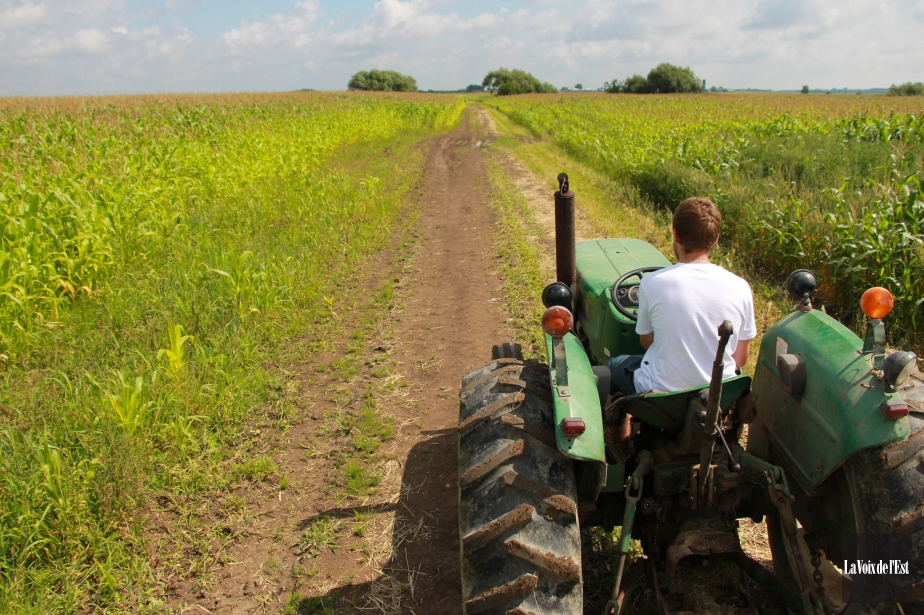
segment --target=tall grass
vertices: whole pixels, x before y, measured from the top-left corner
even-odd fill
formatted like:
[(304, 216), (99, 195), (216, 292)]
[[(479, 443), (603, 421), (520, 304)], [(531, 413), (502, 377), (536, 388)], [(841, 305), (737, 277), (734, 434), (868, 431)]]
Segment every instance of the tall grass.
[(656, 206), (672, 209), (684, 198), (696, 194), (711, 196), (724, 212), (723, 245), (738, 252), (736, 256), (769, 276), (782, 279), (795, 268), (808, 267), (821, 276), (819, 297), (848, 324), (854, 321), (860, 292), (871, 285), (887, 286), (898, 299), (892, 321), (896, 339), (924, 349), (924, 335), (919, 334), (924, 296), (924, 110), (918, 101), (869, 97), (723, 96), (677, 97), (585, 96), (577, 97), (523, 97), (487, 101), (537, 135), (547, 135), (566, 152), (616, 180), (629, 183)]
[(421, 155), (412, 145), (425, 135), (455, 124), (463, 107), (459, 101), (341, 95), (235, 98), (231, 96), (167, 101), (88, 101), (80, 108), (72, 101), (0, 104), (0, 484), (0, 611), (22, 613), (73, 612), (96, 608), (139, 610), (151, 588), (151, 547), (145, 533), (144, 501), (152, 494), (192, 495), (234, 479), (227, 467), (232, 445), (247, 419), (274, 403), (277, 381), (269, 367), (282, 342), (303, 332), (324, 313), (324, 293), (387, 238)]

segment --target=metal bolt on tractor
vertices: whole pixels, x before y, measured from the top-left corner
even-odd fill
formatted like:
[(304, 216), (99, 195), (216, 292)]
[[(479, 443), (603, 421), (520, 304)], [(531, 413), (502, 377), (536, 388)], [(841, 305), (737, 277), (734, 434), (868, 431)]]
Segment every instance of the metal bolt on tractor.
[[(524, 360), (516, 344), (494, 346), (492, 361), (463, 375), (460, 397), (459, 454), (461, 565), (464, 611), (470, 615), (583, 614), (583, 584), (580, 527), (621, 528), (617, 564), (612, 571), (612, 595), (603, 613), (619, 615), (631, 585), (644, 572), (659, 615), (669, 612), (658, 582), (677, 573), (681, 560), (718, 558), (733, 562), (777, 604), (797, 614), (924, 613), (924, 381), (912, 352), (887, 352), (882, 318), (891, 310), (892, 296), (884, 289), (869, 289), (860, 302), (869, 319), (865, 341), (811, 304), (816, 277), (806, 269), (794, 272), (786, 283), (798, 307), (764, 332), (754, 374), (722, 380), (722, 358), (731, 323), (716, 323), (719, 339), (711, 383), (698, 389), (609, 397), (608, 358), (643, 352), (635, 327), (641, 276), (671, 264), (653, 246), (635, 239), (602, 239), (574, 243), (574, 196), (563, 173), (555, 200), (557, 280), (543, 291), (548, 365)], [(773, 574), (743, 552), (736, 529), (741, 518), (766, 520)], [(906, 566), (871, 583), (852, 568), (854, 562), (870, 562), (892, 538), (905, 545)], [(640, 539), (644, 554), (630, 567), (626, 561), (631, 538)], [(746, 446), (738, 443), (747, 424)], [(738, 611), (757, 613), (753, 604)]]

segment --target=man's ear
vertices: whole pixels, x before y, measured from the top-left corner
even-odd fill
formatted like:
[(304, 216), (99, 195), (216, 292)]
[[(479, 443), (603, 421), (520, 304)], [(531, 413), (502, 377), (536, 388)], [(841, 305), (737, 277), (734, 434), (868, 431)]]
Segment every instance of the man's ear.
[(680, 244), (679, 237), (679, 236), (675, 228), (672, 227), (672, 231), (673, 241), (676, 243)]

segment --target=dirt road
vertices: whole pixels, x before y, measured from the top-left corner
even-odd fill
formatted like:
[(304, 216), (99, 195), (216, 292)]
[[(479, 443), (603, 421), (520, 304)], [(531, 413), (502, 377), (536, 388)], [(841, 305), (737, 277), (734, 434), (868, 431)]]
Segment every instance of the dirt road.
[[(489, 359), (491, 345), (510, 338), (492, 235), (494, 220), (490, 205), (479, 118), (469, 110), (455, 130), (432, 139), (423, 175), (410, 195), (419, 214), (409, 262), (406, 248), (386, 251), (366, 272), (361, 295), (372, 295), (388, 280), (394, 290), (391, 310), (365, 342), (370, 357), (348, 381), (326, 372), (319, 381), (311, 366), (294, 367), (299, 374), (290, 388), (308, 418), (283, 431), (271, 430), (265, 441), (290, 489), (271, 483), (254, 484), (231, 495), (242, 512), (227, 528), (229, 539), (214, 567), (173, 586), (169, 605), (183, 613), (329, 612), (358, 610), (444, 614), (461, 613), (456, 481), (458, 393), (462, 372)], [(379, 452), (381, 483), (373, 496), (351, 495), (330, 486), (348, 456), (333, 420), (375, 396), (379, 414), (392, 417), (396, 433)], [(344, 346), (353, 321), (376, 306), (357, 304), (355, 314), (340, 314)], [(345, 351), (333, 349), (320, 358), (335, 366)]]

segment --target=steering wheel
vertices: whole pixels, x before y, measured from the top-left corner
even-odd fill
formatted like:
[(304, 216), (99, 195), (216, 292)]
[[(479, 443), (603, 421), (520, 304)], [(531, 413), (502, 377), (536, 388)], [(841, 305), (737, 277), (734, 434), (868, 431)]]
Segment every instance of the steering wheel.
[[(613, 285), (610, 290), (610, 298), (615, 308), (623, 315), (633, 321), (637, 321), (638, 290), (639, 286), (637, 285), (627, 288), (621, 288), (621, 286), (626, 280), (637, 276), (641, 279), (643, 274), (652, 272), (665, 268), (662, 266), (655, 267), (644, 267), (630, 271), (620, 277)], [(637, 307), (627, 307), (627, 304), (633, 304)]]

